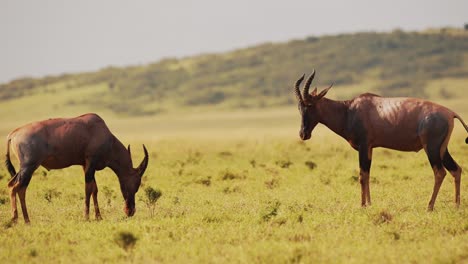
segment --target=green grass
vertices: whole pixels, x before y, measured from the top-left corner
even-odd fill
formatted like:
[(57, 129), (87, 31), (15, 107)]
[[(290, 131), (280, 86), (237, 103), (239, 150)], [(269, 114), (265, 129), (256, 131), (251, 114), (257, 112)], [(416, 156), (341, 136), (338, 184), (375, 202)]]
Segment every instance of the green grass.
[[(466, 179), (468, 147), (464, 142), (466, 133), (457, 120), (449, 147), (454, 158), (464, 169), (461, 190), (461, 207), (456, 209), (454, 203), (454, 182), (448, 174), (440, 191), (434, 212), (428, 213), (426, 209), (434, 183), (432, 172), (424, 152), (406, 153), (380, 149), (374, 151), (371, 173), (371, 190), (373, 206), (361, 209), (357, 153), (343, 140), (322, 126), (317, 127), (310, 141), (302, 142), (298, 139), (299, 117), (296, 107), (229, 111), (201, 108), (194, 111), (181, 110), (154, 116), (131, 118), (117, 116), (111, 112), (74, 105), (64, 107), (59, 103), (79, 95), (57, 92), (56, 97), (46, 99), (53, 103), (45, 104), (44, 94), (37, 94), (2, 103), (0, 129), (2, 135), (25, 123), (50, 117), (78, 115), (86, 111), (96, 111), (104, 118), (115, 135), (126, 144), (131, 143), (135, 164), (143, 158), (142, 143), (150, 150), (150, 163), (137, 196), (135, 217), (125, 218), (123, 211), (123, 200), (116, 177), (109, 168), (97, 173), (102, 221), (84, 221), (84, 175), (80, 167), (49, 171), (39, 167), (29, 186), (27, 196), (31, 225), (24, 225), (21, 215), (18, 225), (10, 224), (10, 205), (7, 184), (9, 177), (5, 168), (0, 168), (0, 263), (40, 263), (61, 262), (87, 263), (106, 262), (225, 263), (316, 263), (408, 263), (463, 263), (468, 261), (468, 183)], [(463, 79), (446, 78), (428, 82), (426, 92), (431, 99), (449, 107), (468, 120), (468, 109)], [(368, 87), (351, 86), (330, 90), (331, 98), (346, 98), (355, 93), (364, 92)], [(162, 195), (153, 208), (145, 203), (145, 189), (150, 187), (160, 190)], [(439, 90), (443, 87), (454, 96), (444, 99)], [(3, 141), (0, 146), (0, 157), (5, 154), (5, 145)], [(87, 91), (91, 94), (95, 91), (91, 86)]]
[[(31, 182), (27, 196), (32, 224), (28, 226), (21, 221), (16, 225), (10, 225), (9, 201), (6, 187), (0, 191), (0, 242), (0, 261), (4, 263), (21, 262), (155, 262), (199, 263), (214, 262), (271, 262), (275, 263), (296, 262), (359, 263), (368, 261), (392, 263), (411, 262), (462, 262), (468, 260), (468, 181), (462, 179), (462, 206), (456, 210), (453, 200), (454, 196), (453, 180), (449, 174), (441, 188), (434, 213), (425, 212), (433, 184), (433, 176), (424, 153), (405, 153), (379, 149), (375, 151), (371, 177), (372, 207), (360, 208), (357, 153), (334, 135), (320, 128), (310, 142), (301, 142), (294, 136), (258, 136), (247, 139), (235, 138), (226, 139), (170, 138), (144, 142), (150, 151), (150, 163), (137, 197), (137, 214), (132, 218), (125, 218), (123, 212), (123, 201), (115, 175), (109, 169), (96, 173), (103, 221), (85, 221), (83, 217), (84, 181), (81, 168), (77, 167), (47, 172), (43, 168), (38, 169)], [(465, 134), (456, 131), (450, 146), (453, 156), (467, 170), (468, 147), (463, 143)], [(145, 187), (156, 187), (162, 191), (162, 197), (157, 201), (154, 213), (145, 204)], [(124, 248), (120, 237), (122, 232), (128, 232), (137, 239), (133, 247)], [(134, 145), (133, 151), (134, 159), (140, 161), (143, 152)], [(5, 187), (7, 182), (6, 171), (2, 167), (0, 183)], [(316, 167), (312, 169), (305, 163), (315, 162)]]

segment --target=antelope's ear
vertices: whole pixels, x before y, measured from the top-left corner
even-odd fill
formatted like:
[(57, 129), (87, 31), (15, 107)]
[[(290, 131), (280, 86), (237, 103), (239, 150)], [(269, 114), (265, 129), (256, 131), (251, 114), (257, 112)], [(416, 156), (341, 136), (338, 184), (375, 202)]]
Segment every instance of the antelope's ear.
[(329, 87), (320, 92), (318, 96), (316, 97), (318, 100), (324, 97), (331, 88), (332, 88), (333, 84), (333, 82)]
[(313, 97), (315, 97), (317, 94), (317, 87), (315, 87), (315, 88), (311, 93), (310, 95)]

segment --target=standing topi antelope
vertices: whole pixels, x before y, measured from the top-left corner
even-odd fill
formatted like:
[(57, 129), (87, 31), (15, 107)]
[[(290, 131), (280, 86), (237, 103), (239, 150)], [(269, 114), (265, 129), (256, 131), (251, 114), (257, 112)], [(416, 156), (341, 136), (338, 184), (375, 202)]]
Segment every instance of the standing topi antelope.
[[(309, 94), (309, 88), (315, 75), (315, 69), (306, 82), (301, 95), (299, 87), (304, 78), (305, 74), (295, 82), (295, 92), (298, 102), (298, 107), (302, 118), (300, 136), (302, 140), (310, 140), (312, 131), (318, 123), (322, 123), (334, 132), (349, 142), (352, 147), (359, 152), (360, 175), (359, 179), (361, 186), (361, 206), (371, 205), (369, 178), (373, 148), (382, 147), (402, 151), (413, 151), (417, 152), (424, 148), (434, 173), (435, 181), (433, 192), (427, 210), (432, 211), (440, 187), (448, 170), (455, 179), (455, 202), (458, 208), (460, 201), (460, 183), (462, 170), (450, 155), (447, 147), (454, 125), (454, 118), (458, 118), (468, 132), (468, 127), (460, 116), (447, 108), (425, 100), (413, 98), (385, 98), (374, 94), (366, 93), (346, 101), (334, 101), (324, 97), (333, 85), (318, 93), (316, 88)], [(468, 137), (465, 142), (468, 144)]]
[[(48, 170), (65, 168), (74, 165), (80, 165), (84, 168), (85, 180), (85, 218), (89, 219), (90, 198), (92, 194), (96, 219), (101, 219), (97, 197), (98, 190), (95, 179), (95, 171), (110, 167), (116, 174), (119, 180), (121, 191), (125, 201), (124, 210), (127, 216), (133, 216), (135, 212), (135, 194), (138, 190), (144, 173), (148, 164), (148, 152), (143, 144), (145, 157), (137, 168), (133, 168), (130, 150), (130, 145), (127, 150), (122, 143), (112, 134), (101, 117), (95, 114), (87, 114), (74, 118), (62, 118), (52, 119), (31, 123), (16, 129), (9, 134), (7, 138), (6, 166), (12, 178), (9, 182), (12, 216), (12, 221), (16, 222), (18, 217), (16, 201), (16, 195), (18, 194), (25, 223), (29, 223), (29, 219), (25, 200), (26, 190), (31, 179), (33, 172), (41, 165)], [(14, 151), (20, 163), (20, 168), (17, 174), (10, 159), (10, 146)]]

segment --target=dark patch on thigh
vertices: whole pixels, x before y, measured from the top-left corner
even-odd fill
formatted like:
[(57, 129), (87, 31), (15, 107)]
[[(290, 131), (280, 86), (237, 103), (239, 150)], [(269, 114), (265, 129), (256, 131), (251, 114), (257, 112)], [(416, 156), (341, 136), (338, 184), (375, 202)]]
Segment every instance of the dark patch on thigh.
[(368, 138), (367, 131), (364, 126), (364, 124), (360, 117), (356, 111), (349, 111), (348, 114), (347, 133), (348, 137), (347, 139), (352, 145), (359, 153), (359, 159), (360, 169), (365, 172), (369, 172), (371, 165), (371, 161), (368, 156), (368, 141), (367, 143)]
[(365, 172), (369, 172), (370, 170), (371, 165), (371, 161), (368, 156), (368, 152), (367, 147), (360, 147), (359, 152), (359, 159), (360, 169), (364, 171)]
[[(346, 133), (347, 139), (357, 151), (360, 149), (362, 145), (367, 145), (367, 132), (364, 126), (364, 124), (356, 111), (349, 111), (347, 120), (348, 120), (346, 127)], [(366, 152), (367, 154), (367, 149)]]
[(448, 151), (448, 149), (447, 149), (444, 154), (443, 159), (443, 164), (446, 169), (452, 172), (456, 171), (458, 170), (458, 166)]
[(16, 180), (19, 184), (20, 187), (24, 187), (24, 188), (28, 186), (31, 180), (33, 172), (35, 171), (35, 168), (21, 168), (18, 173)]
[(90, 183), (94, 181), (95, 181), (95, 171), (93, 167), (88, 167), (86, 172), (85, 173), (85, 181), (86, 183)]
[(418, 127), (418, 135), (420, 135), (426, 143), (426, 150), (429, 161), (432, 167), (437, 167), (438, 169), (442, 169), (442, 159), (440, 155), (440, 151), (443, 144), (446, 138), (448, 131), (449, 127), (448, 120), (442, 114), (438, 113), (434, 113), (425, 117), (420, 123)]

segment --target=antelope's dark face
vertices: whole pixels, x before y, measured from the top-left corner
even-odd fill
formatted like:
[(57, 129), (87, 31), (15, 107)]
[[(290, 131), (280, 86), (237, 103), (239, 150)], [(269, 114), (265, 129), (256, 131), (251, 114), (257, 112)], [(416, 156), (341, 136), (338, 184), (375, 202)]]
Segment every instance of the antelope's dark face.
[(134, 171), (130, 174), (132, 174), (129, 178), (124, 185), (121, 185), (121, 189), (124, 200), (124, 211), (127, 216), (130, 217), (134, 215), (136, 211), (135, 202), (135, 196), (138, 191), (141, 184), (141, 178), (139, 174)]
[[(140, 165), (136, 168), (131, 168), (127, 175), (118, 179), (120, 179), (120, 185), (123, 197), (125, 202), (124, 207), (124, 211), (127, 216), (130, 217), (134, 215), (136, 211), (135, 202), (135, 195), (138, 191), (141, 184), (141, 180), (144, 173), (146, 169), (148, 164), (148, 160), (149, 156), (145, 146), (143, 145), (144, 152), (145, 156), (143, 160)], [(130, 156), (130, 146), (128, 150)]]
[(296, 81), (295, 87), (295, 91), (296, 97), (298, 101), (298, 108), (301, 115), (301, 127), (299, 135), (302, 140), (307, 140), (311, 138), (311, 134), (313, 130), (320, 121), (319, 117), (317, 104), (325, 95), (332, 86), (332, 85), (318, 94), (317, 93), (317, 87), (309, 94), (309, 88), (315, 75), (315, 69), (304, 85), (304, 89), (302, 95), (299, 89), (299, 87), (305, 76), (304, 74), (300, 79)]
[(299, 103), (298, 108), (301, 115), (301, 126), (299, 135), (302, 140), (307, 140), (311, 138), (311, 134), (313, 130), (318, 123), (319, 122), (316, 111), (315, 106), (314, 104), (308, 105)]

